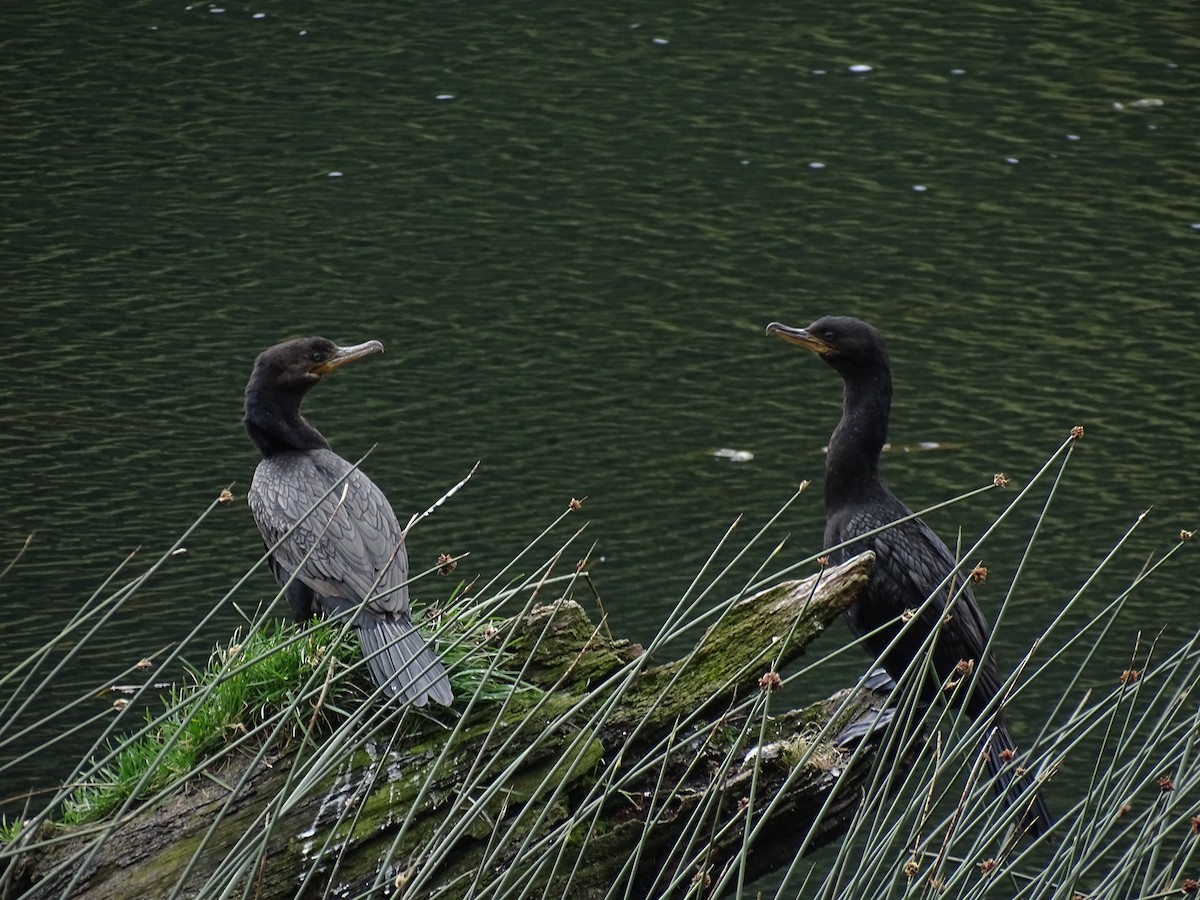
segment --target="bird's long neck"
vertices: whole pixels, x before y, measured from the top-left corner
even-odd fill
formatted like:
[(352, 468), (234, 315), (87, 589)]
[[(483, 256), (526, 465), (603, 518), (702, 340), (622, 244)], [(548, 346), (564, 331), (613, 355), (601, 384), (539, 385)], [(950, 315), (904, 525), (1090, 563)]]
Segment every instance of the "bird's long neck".
[(843, 373), (844, 383), (843, 415), (831, 437), (827, 454), (824, 490), (826, 508), (858, 500), (885, 490), (879, 475), (880, 454), (887, 438), (892, 390), (890, 372), (885, 366)]
[(246, 389), (244, 426), (249, 436), (265, 458), (287, 451), (329, 449), (330, 445), (323, 435), (299, 413), (304, 393), (275, 390), (252, 380)]

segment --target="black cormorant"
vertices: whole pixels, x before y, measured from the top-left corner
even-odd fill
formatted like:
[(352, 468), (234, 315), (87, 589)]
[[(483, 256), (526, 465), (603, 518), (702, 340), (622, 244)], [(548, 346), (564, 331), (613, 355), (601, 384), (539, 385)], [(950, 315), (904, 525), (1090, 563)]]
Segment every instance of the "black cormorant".
[[(882, 335), (873, 326), (852, 317), (823, 317), (804, 329), (772, 322), (766, 332), (814, 352), (839, 373), (844, 381), (843, 414), (828, 443), (824, 489), (826, 520), (824, 542), (830, 548), (913, 515), (885, 485), (879, 475), (880, 454), (887, 438), (892, 390), (888, 351)], [(870, 548), (877, 558), (866, 589), (846, 614), (851, 630), (859, 637), (876, 632), (864, 640), (868, 651), (878, 657), (898, 634), (905, 611), (919, 609), (957, 564), (942, 540), (919, 519), (912, 518), (832, 553), (837, 563)], [(964, 668), (973, 667), (966, 712), (976, 719), (985, 713), (1002, 686), (994, 656), (984, 654), (991, 630), (968, 587), (955, 600), (948, 622), (943, 623), (932, 651), (932, 665), (940, 682), (963, 680)], [(950, 591), (943, 587), (917, 623), (906, 632), (883, 660), (884, 667), (897, 680), (922, 653), (921, 646), (942, 617), (949, 597), (963, 587), (951, 580)], [(1004, 751), (1016, 749), (999, 708), (991, 712), (995, 732), (985, 757), (994, 777), (1005, 766)], [(1039, 834), (1050, 828), (1049, 812), (1038, 795), (1021, 823), (1030, 833)], [(998, 780), (997, 791), (1013, 797), (1028, 785), (1027, 774), (1006, 785)], [(922, 689), (926, 699), (942, 686), (929, 679)], [(969, 686), (963, 682), (950, 698), (961, 697)]]
[(307, 391), (332, 370), (384, 348), (377, 340), (343, 348), (321, 337), (291, 339), (258, 355), (245, 394), (245, 429), (262, 454), (247, 499), (268, 550), (291, 532), (268, 559), (272, 571), (281, 586), (289, 583), (285, 593), (295, 619), (301, 623), (316, 614), (324, 616), (359, 609), (355, 622), (372, 679), (388, 693), (423, 707), (430, 698), (444, 705), (452, 702), (452, 691), (445, 670), (412, 623), (409, 612), (408, 565), (401, 529), (386, 496), (368, 477), (332, 451), (326, 438), (300, 414), (301, 403)]

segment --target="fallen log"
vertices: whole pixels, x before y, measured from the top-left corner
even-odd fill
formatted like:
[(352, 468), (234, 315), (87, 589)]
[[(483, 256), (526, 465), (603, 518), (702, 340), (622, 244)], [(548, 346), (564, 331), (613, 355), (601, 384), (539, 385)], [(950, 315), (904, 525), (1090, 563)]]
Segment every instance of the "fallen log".
[(399, 723), (360, 718), (319, 745), (228, 760), (160, 807), (121, 822), (72, 830), (46, 826), (6, 854), (17, 861), (5, 878), (3, 896), (111, 898), (232, 895), (265, 898), (344, 896), (427, 898), (523, 896), (584, 898), (618, 896), (710, 895), (729, 865), (750, 879), (792, 861), (801, 842), (810, 850), (841, 835), (857, 806), (879, 731), (861, 723), (883, 705), (887, 690), (845, 691), (801, 709), (777, 708), (778, 674), (858, 596), (874, 561), (869, 553), (802, 581), (787, 582), (728, 606), (684, 657), (657, 665), (635, 645), (610, 639), (568, 598), (541, 606), (486, 635), (535, 690), (512, 693), (502, 704), (468, 699), (437, 720), (405, 713)]

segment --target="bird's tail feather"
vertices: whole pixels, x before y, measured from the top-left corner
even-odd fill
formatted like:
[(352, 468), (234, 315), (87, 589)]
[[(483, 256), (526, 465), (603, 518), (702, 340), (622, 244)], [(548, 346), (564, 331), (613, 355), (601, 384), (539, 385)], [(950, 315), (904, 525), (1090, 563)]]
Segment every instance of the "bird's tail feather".
[(453, 699), (450, 683), (444, 668), (431, 648), (407, 618), (389, 619), (373, 617), (370, 622), (361, 626), (359, 632), (361, 645), (372, 679), (390, 695), (397, 695), (417, 706), (425, 706), (431, 698), (442, 705), (449, 705)]
[(1017, 826), (1019, 830), (1032, 836), (1037, 836), (1049, 831), (1053, 823), (1048, 809), (1040, 794), (1033, 787), (1033, 777), (1027, 772), (1018, 774), (1012, 763), (1004, 758), (1004, 750), (1016, 747), (1004, 724), (998, 723), (990, 734), (985, 757), (986, 766), (993, 780), (994, 788), (997, 794), (1006, 797), (1008, 806), (1016, 805), (1023, 810)]

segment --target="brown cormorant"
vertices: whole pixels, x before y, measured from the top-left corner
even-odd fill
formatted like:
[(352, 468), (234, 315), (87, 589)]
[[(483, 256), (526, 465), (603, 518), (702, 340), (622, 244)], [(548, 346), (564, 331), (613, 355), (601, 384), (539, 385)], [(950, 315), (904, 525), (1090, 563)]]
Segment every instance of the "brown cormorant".
[(407, 560), (400, 524), (383, 492), (362, 472), (332, 451), (327, 440), (299, 412), (304, 396), (324, 375), (347, 363), (384, 349), (378, 340), (342, 348), (322, 337), (291, 339), (258, 355), (245, 394), (245, 429), (262, 454), (247, 499), (267, 549), (275, 547), (268, 562), (298, 622), (358, 609), (355, 622), (369, 671), (377, 686), (420, 707), (431, 699), (449, 705), (453, 697), (445, 669), (410, 621)]
[[(766, 332), (814, 352), (839, 373), (844, 381), (843, 414), (828, 443), (824, 489), (826, 519), (824, 542), (830, 548), (913, 515), (880, 479), (879, 464), (889, 425), (892, 384), (887, 348), (881, 333), (866, 322), (850, 317), (823, 317), (804, 329), (771, 322)], [(929, 679), (921, 686), (926, 701), (950, 679), (964, 681), (951, 696), (952, 702), (970, 689), (965, 709), (974, 719), (988, 713), (995, 731), (985, 757), (993, 778), (1005, 767), (1004, 751), (1016, 749), (999, 708), (987, 711), (1002, 686), (994, 656), (985, 652), (991, 629), (969, 589), (951, 579), (881, 662), (896, 681), (915, 660), (923, 658), (922, 645), (944, 615), (945, 606), (953, 592), (959, 594), (932, 647), (932, 665), (938, 680)], [(896, 637), (906, 611), (920, 608), (957, 564), (944, 542), (920, 519), (911, 518), (831, 553), (836, 563), (870, 548), (877, 558), (866, 589), (845, 614), (850, 626), (872, 655), (879, 656)], [(1050, 827), (1049, 813), (1039, 795), (1034, 797), (1020, 825), (1038, 835)], [(1029, 775), (996, 781), (997, 791), (1014, 799), (1029, 783)], [(965, 683), (964, 668), (972, 672), (970, 685)]]

